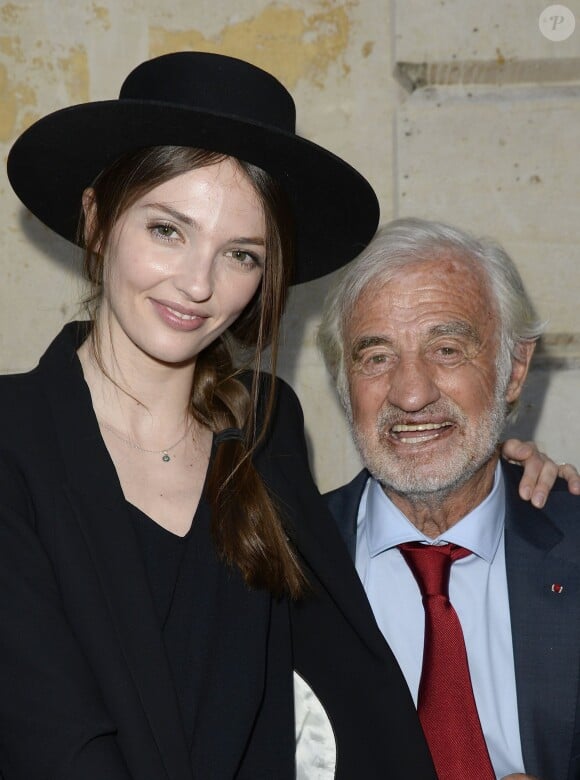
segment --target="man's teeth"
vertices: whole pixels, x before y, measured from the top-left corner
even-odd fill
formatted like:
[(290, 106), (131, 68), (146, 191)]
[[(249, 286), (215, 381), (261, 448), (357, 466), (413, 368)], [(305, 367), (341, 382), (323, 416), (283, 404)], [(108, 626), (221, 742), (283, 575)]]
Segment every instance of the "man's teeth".
[[(441, 423), (407, 424), (397, 424), (392, 427), (391, 431), (395, 434), (403, 434), (418, 433), (422, 435), (416, 436), (404, 435), (399, 437), (398, 440), (401, 444), (409, 445), (418, 444), (424, 444), (438, 437), (439, 431), (451, 425), (451, 422), (443, 422)], [(430, 431), (434, 433), (429, 434)]]
[(446, 427), (451, 425), (453, 423), (447, 422), (441, 423), (429, 423), (412, 425), (402, 424), (397, 424), (392, 427), (392, 431), (396, 433), (403, 432), (413, 432), (435, 430)]

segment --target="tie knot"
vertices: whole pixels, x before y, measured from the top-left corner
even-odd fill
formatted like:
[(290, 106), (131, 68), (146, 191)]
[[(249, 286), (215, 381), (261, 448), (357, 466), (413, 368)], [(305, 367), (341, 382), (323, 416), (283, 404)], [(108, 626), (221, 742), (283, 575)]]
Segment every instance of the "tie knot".
[(450, 569), (453, 561), (471, 554), (469, 550), (453, 544), (435, 545), (423, 544), (416, 541), (397, 545), (415, 577), (423, 597), (430, 596), (443, 596), (448, 599), (448, 586)]

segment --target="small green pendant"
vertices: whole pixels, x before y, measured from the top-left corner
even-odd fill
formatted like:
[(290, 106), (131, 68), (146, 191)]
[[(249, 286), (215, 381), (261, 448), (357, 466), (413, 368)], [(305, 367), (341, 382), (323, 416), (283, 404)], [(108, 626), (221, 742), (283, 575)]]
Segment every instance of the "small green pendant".
[(166, 452), (164, 452), (162, 456), (162, 460), (165, 462), (169, 462), (171, 459), (170, 455)]

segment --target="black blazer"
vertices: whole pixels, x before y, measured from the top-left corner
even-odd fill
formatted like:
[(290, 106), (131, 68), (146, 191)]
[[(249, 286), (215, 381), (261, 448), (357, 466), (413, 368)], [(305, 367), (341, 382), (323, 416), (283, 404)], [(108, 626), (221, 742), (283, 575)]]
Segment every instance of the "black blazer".
[[(294, 774), (291, 674), (292, 664), (287, 603), (274, 601), (266, 592), (249, 592), (235, 571), (224, 568), (218, 560), (200, 561), (218, 581), (219, 597), (212, 606), (212, 618), (220, 630), (198, 638), (208, 659), (206, 685), (198, 704), (194, 735), (184, 735), (172, 680), (142, 559), (114, 467), (102, 440), (75, 350), (87, 331), (74, 324), (63, 329), (33, 372), (0, 378), (0, 770), (5, 780), (231, 780), (289, 780)], [(285, 517), (287, 528), (311, 575), (312, 593), (292, 610), (294, 661), (329, 711), (338, 741), (338, 779), (434, 778), (428, 754), (403, 677), (378, 632), (355, 571), (336, 528), (309, 474), (301, 408), (292, 390), (280, 382), (275, 418), (255, 462)]]
[[(545, 508), (540, 510), (520, 499), (517, 491), (522, 469), (502, 462), (507, 487), (505, 545), (508, 588), (513, 640), (520, 733), (526, 772), (545, 780), (580, 780), (580, 498), (570, 495), (565, 482), (557, 480)], [(327, 494), (326, 499), (353, 561), (356, 548), (356, 528), (359, 503), (369, 475), (363, 470), (352, 482)]]
[[(287, 603), (274, 601), (267, 592), (250, 592), (239, 575), (216, 559), (198, 562), (212, 582), (212, 631), (193, 638), (207, 660), (193, 734), (184, 734), (175, 691), (142, 558), (114, 466), (102, 441), (75, 349), (87, 331), (73, 323), (59, 335), (32, 373), (2, 377), (0, 384), (0, 772), (6, 780), (68, 779), (83, 780), (209, 780), (293, 778), (294, 750), (291, 646)], [(285, 387), (280, 390), (280, 409), (291, 425), (282, 442), (273, 430), (258, 459), (267, 463), (267, 479), (292, 511), (292, 497), (279, 473), (286, 453), (303, 444), (296, 399)]]

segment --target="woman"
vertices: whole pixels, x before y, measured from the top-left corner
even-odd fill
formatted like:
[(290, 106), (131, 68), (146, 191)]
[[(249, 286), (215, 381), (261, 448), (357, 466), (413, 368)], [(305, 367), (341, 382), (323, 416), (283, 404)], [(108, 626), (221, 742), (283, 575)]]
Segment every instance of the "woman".
[[(271, 340), (274, 366), (279, 322), (289, 281), (307, 281), (347, 263), (372, 236), (379, 218), (376, 197), (367, 182), (346, 163), (295, 135), (293, 100), (274, 78), (247, 63), (221, 56), (188, 52), (164, 56), (142, 64), (125, 80), (119, 100), (77, 106), (52, 114), (32, 126), (13, 146), (8, 165), (11, 183), (24, 204), (53, 230), (85, 246), (90, 322), (67, 325), (32, 373), (2, 378), (0, 385), (0, 693), (0, 770), (5, 780), (41, 778), (129, 780), (294, 777), (291, 650), (287, 599), (308, 599), (309, 586), (293, 540), (322, 518), (332, 528), (308, 473), (299, 403), (287, 387), (260, 374), (260, 352)], [(251, 374), (234, 368), (233, 344), (255, 348)], [(419, 772), (430, 763), (422, 746), (408, 767)], [(317, 553), (308, 552), (307, 567), (316, 568)], [(296, 236), (296, 268), (291, 265), (293, 232)], [(78, 234), (75, 216), (82, 201), (82, 218)]]

